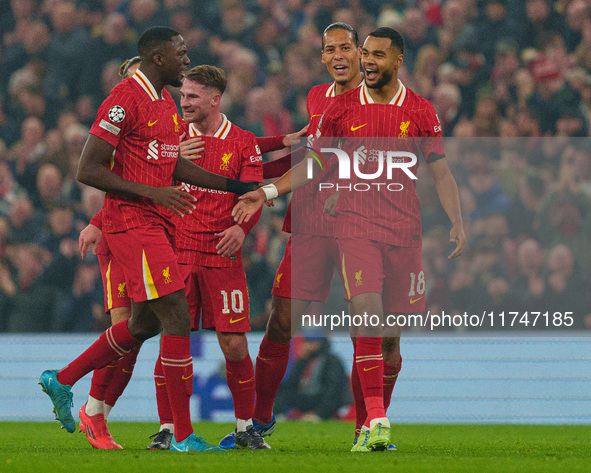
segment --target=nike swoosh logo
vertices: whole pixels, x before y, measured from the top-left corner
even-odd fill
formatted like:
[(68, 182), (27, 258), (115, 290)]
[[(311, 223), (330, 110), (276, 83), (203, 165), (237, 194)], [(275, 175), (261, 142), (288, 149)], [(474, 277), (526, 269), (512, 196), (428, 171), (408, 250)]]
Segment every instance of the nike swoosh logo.
[(422, 299), (425, 296), (422, 296), (416, 299), (411, 299), (409, 300), (410, 304), (414, 304), (416, 302)]
[(238, 322), (246, 318), (247, 317), (243, 317), (235, 320), (231, 318), (230, 321), (231, 324)]
[(323, 114), (315, 114), (310, 117), (310, 118), (317, 117), (315, 116), (320, 116)]
[(192, 373), (188, 376), (182, 375), (182, 380), (186, 380), (191, 378), (193, 375), (193, 373)]
[(378, 366), (380, 365), (369, 368), (364, 368), (364, 371), (369, 371), (380, 367)]
[(261, 359), (263, 361), (270, 361), (270, 359), (261, 357), (260, 355), (257, 355), (257, 358)]
[(350, 129), (352, 130), (350, 131), (355, 131), (369, 124), (367, 123), (363, 124), (359, 126), (356, 126), (356, 127), (352, 125)]
[(163, 386), (167, 383), (157, 383), (157, 386)]
[(121, 370), (125, 373), (129, 373), (129, 374), (133, 373), (133, 371), (129, 371), (125, 369), (123, 369)]
[(153, 121), (154, 122), (150, 121), (148, 122), (148, 126), (150, 127), (157, 123), (158, 120), (157, 120)]
[(249, 382), (253, 380), (254, 378), (255, 377), (251, 377), (251, 378), (245, 381), (243, 381), (239, 380), (239, 384), (244, 384)]

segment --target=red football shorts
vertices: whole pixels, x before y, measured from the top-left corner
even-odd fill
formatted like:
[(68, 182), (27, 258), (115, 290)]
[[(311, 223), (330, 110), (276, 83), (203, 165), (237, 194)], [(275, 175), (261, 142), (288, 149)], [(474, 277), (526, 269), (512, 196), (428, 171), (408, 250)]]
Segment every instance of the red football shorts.
[(177, 264), (177, 258), (174, 248), (174, 239), (162, 225), (154, 224), (147, 224), (117, 233), (105, 233), (104, 235), (113, 255), (114, 262), (123, 267), (128, 295), (135, 303), (159, 298), (184, 288), (184, 282)]
[[(104, 301), (105, 313), (109, 313), (112, 308), (126, 307), (130, 307), (131, 303), (127, 290), (127, 286), (123, 268), (115, 262), (112, 255), (109, 250), (105, 249), (105, 251), (98, 254), (98, 258), (104, 290)], [(103, 238), (104, 241), (104, 233)]]
[(242, 333), (250, 331), (249, 314), (249, 299), (245, 273), (242, 266), (224, 267), (208, 267), (196, 265), (179, 264), (180, 270), (184, 277), (185, 285), (185, 291), (192, 319), (192, 330), (198, 330), (201, 322), (201, 328), (215, 330), (219, 332), (227, 332)]
[(335, 270), (339, 265), (339, 249), (335, 238), (300, 234), (293, 234), (290, 239), (291, 243), (291, 298), (310, 301), (326, 302), (330, 291)]
[(341, 263), (340, 267), (342, 279), (344, 282), (346, 298), (349, 300), (359, 294), (374, 292), (382, 294), (383, 307), (385, 312), (389, 314), (402, 314), (423, 312), (425, 308), (425, 280), (422, 263), (421, 247), (403, 247), (393, 246), (388, 244), (360, 238), (339, 238), (338, 242)]
[(291, 298), (291, 277), (292, 273), (291, 268), (291, 235), (286, 245), (284, 255), (280, 263), (276, 273), (271, 294), (278, 297)]

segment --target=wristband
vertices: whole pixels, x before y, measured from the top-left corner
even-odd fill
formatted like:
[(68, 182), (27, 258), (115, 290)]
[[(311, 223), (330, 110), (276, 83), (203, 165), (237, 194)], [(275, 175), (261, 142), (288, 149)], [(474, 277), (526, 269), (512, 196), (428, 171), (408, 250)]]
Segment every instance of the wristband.
[(262, 186), (260, 189), (264, 191), (266, 198), (267, 202), (268, 201), (272, 200), (278, 197), (278, 191), (275, 185), (273, 184), (267, 184), (269, 185)]
[(248, 192), (256, 190), (258, 183), (256, 182), (246, 182), (235, 180), (227, 177), (226, 186), (227, 191), (231, 192), (238, 195), (242, 195)]

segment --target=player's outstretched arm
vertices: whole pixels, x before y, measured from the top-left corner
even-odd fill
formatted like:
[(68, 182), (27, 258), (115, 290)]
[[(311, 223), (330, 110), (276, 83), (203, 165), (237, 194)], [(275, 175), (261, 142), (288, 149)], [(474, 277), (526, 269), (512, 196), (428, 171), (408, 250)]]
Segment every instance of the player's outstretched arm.
[(154, 187), (124, 179), (112, 172), (104, 165), (110, 161), (115, 148), (110, 144), (94, 135), (90, 134), (81, 155), (77, 175), (78, 182), (112, 193), (126, 195), (131, 195), (148, 198), (158, 205), (163, 206), (173, 211), (178, 215), (191, 212), (195, 207), (191, 202), (196, 200), (193, 196), (180, 190), (182, 186)]
[[(272, 200), (279, 196), (283, 196), (308, 184), (317, 176), (321, 169), (314, 159), (310, 160), (313, 164), (312, 171), (312, 180), (308, 176), (308, 159), (303, 159), (277, 180), (252, 192), (249, 192), (239, 197), (239, 201), (233, 209), (232, 215), (238, 224), (249, 221), (252, 216), (260, 209), (265, 201)], [(302, 148), (299, 152), (308, 153), (317, 153), (316, 151), (308, 148)]]
[(308, 129), (309, 123), (302, 128), (302, 129), (297, 132), (285, 135), (283, 139), (283, 143), (284, 147), (291, 147), (295, 145), (299, 140), (299, 138), (304, 137)]
[(450, 232), (450, 242), (456, 244), (456, 249), (447, 257), (451, 259), (461, 255), (466, 245), (466, 237), (463, 224), (458, 188), (455, 180), (450, 171), (445, 158), (429, 163), (429, 169), (435, 182), (438, 195), (441, 203), (452, 224)]
[(225, 177), (208, 171), (180, 156), (179, 155), (173, 175), (174, 179), (196, 186), (230, 192), (241, 195), (251, 191), (258, 187), (259, 182), (243, 182)]

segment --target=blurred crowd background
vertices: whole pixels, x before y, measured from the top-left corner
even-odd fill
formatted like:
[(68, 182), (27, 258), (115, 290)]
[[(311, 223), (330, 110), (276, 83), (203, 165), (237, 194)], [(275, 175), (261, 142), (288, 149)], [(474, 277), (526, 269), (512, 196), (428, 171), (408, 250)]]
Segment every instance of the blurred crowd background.
[[(184, 35), (192, 65), (207, 63), (222, 67), (230, 77), (222, 108), (232, 122), (263, 137), (296, 131), (307, 123), (306, 96), (312, 85), (331, 81), (321, 60), (321, 33), (327, 25), (340, 20), (357, 28), (361, 41), (377, 26), (391, 26), (403, 34), (405, 41), (404, 64), (398, 75), (406, 86), (432, 101), (442, 123), (448, 160), (460, 188), (469, 246), (465, 255), (455, 261), (447, 261), (449, 225), (425, 166), (420, 167), (418, 188), (423, 210), (424, 260), (427, 282), (427, 306), (432, 312), (533, 311), (575, 311), (575, 328), (591, 328), (591, 146), (588, 133), (591, 114), (591, 0), (223, 0), (216, 2), (200, 0), (0, 0), (0, 332), (101, 331), (110, 323), (103, 310), (102, 284), (96, 257), (79, 258), (77, 236), (102, 205), (103, 193), (75, 182), (78, 159), (100, 103), (119, 80), (118, 69), (123, 60), (136, 55), (136, 40), (149, 26), (168, 25)], [(285, 200), (267, 209), (245, 242), (244, 258), (249, 284), (253, 329), (264, 329), (274, 274), (289, 236), (281, 231)], [(264, 157), (274, 160), (281, 152)]]

